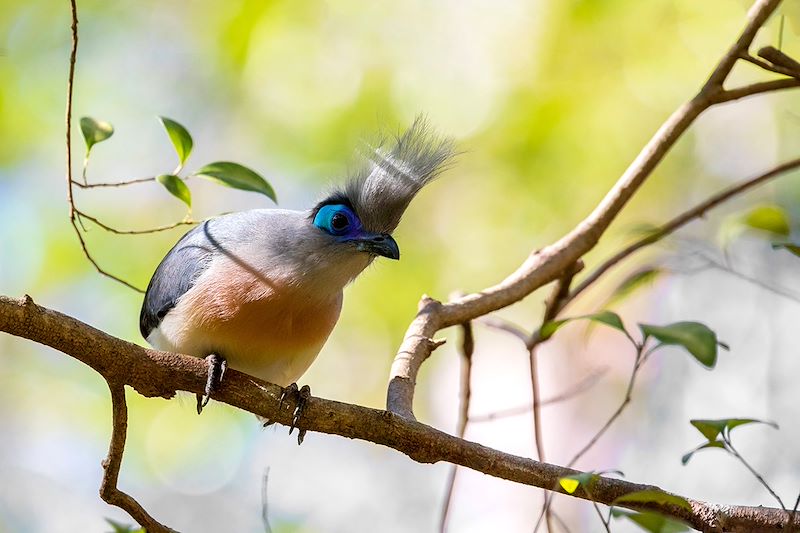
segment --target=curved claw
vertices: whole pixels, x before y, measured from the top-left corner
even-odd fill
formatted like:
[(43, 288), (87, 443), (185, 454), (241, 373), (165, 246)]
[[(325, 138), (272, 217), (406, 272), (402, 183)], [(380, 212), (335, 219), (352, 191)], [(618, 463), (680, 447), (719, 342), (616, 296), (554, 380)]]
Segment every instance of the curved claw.
[(197, 394), (197, 413), (201, 414), (204, 407), (208, 404), (212, 392), (218, 389), (227, 368), (227, 362), (225, 358), (217, 354), (210, 354), (205, 358), (208, 368), (208, 372), (207, 381), (202, 395)]
[[(297, 383), (293, 383), (283, 389), (280, 400), (279, 406), (279, 410), (283, 408), (284, 402), (289, 396), (294, 397), (295, 407), (292, 413), (292, 419), (289, 428), (289, 434), (292, 434), (302, 416), (303, 410), (307, 401), (311, 396), (311, 390), (309, 386), (305, 385), (298, 389)], [(298, 428), (298, 445), (302, 444), (307, 430)]]

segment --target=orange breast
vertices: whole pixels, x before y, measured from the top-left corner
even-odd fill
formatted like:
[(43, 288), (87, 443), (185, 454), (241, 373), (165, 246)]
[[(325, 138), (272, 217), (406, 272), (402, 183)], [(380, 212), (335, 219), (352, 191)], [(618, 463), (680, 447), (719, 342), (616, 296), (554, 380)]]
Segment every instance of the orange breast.
[(300, 288), (252, 274), (235, 265), (229, 263), (201, 276), (196, 285), (181, 298), (178, 304), (165, 318), (159, 328), (176, 351), (202, 357), (211, 353), (218, 353), (227, 359), (232, 367), (284, 386), (298, 379), (310, 365), (324, 344), (338, 319), (342, 301), (341, 292), (328, 296), (307, 294)]

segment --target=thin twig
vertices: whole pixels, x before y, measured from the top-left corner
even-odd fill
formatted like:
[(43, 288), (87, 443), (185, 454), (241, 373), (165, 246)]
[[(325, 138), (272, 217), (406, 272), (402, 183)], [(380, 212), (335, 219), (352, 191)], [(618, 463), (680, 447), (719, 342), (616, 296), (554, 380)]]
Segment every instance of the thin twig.
[(125, 511), (150, 533), (175, 533), (173, 529), (168, 528), (151, 517), (135, 499), (117, 488), (118, 478), (125, 446), (127, 426), (127, 408), (123, 383), (108, 381), (112, 402), (112, 431), (108, 455), (102, 464), (104, 472), (100, 487), (100, 495), (103, 500), (111, 505), (117, 506)]
[(800, 493), (799, 493), (791, 512), (789, 515), (787, 523), (787, 533), (794, 533), (794, 529), (796, 512), (800, 504)]
[(73, 192), (72, 163), (71, 128), (74, 77), (78, 45), (78, 20), (76, 0), (69, 0), (71, 8), (71, 36), (72, 42), (69, 61), (69, 70), (67, 84), (66, 121), (66, 166), (67, 196), (69, 211), (69, 220), (75, 231), (85, 256), (100, 274), (120, 283), (140, 293), (144, 293), (144, 291), (119, 277), (104, 270), (91, 255), (78, 225), (82, 223), (74, 202)]
[[(474, 353), (474, 337), (471, 323), (467, 322), (462, 325), (463, 337), (461, 347), (462, 362), (460, 376), (460, 397), (459, 416), (457, 426), (457, 435), (463, 440), (469, 420), (469, 408), (471, 397), (472, 358)], [(449, 512), (452, 502), (458, 466), (452, 464), (447, 481), (439, 531), (443, 533), (447, 531)]]
[(594, 508), (604, 527), (604, 528), (607, 533), (611, 533), (610, 525), (603, 515), (602, 511), (600, 510), (599, 506), (596, 502), (592, 501), (592, 504)]
[[(567, 268), (564, 273), (556, 282), (545, 304), (545, 309), (541, 323), (541, 327), (525, 342), (528, 349), (530, 379), (532, 400), (533, 438), (535, 447), (539, 461), (546, 461), (544, 449), (540, 408), (541, 404), (538, 365), (537, 348), (545, 339), (538, 333), (544, 325), (555, 318), (561, 305), (562, 300), (568, 295), (571, 282), (574, 277), (583, 267), (583, 262), (579, 260)], [(544, 491), (544, 499), (543, 506), (547, 533), (552, 533), (552, 514), (550, 510), (548, 491)]]
[(765, 46), (758, 51), (758, 55), (775, 66), (786, 70), (790, 74), (785, 74), (794, 77), (800, 76), (800, 62), (791, 57), (783, 52), (778, 48), (771, 46)]
[(614, 266), (635, 252), (662, 239), (688, 223), (703, 216), (710, 210), (720, 205), (730, 199), (768, 181), (800, 167), (800, 157), (779, 165), (766, 172), (720, 191), (703, 202), (677, 216), (661, 226), (654, 231), (624, 248), (605, 261), (577, 285), (563, 301), (560, 312), (572, 301)]
[(769, 62), (753, 56), (748, 53), (743, 53), (742, 59), (755, 65), (765, 70), (775, 73), (795, 78), (797, 78), (800, 74), (784, 67)]
[(523, 344), (527, 344), (530, 334), (521, 327), (511, 322), (492, 315), (479, 317), (476, 321), (481, 324), (487, 327), (508, 333), (512, 335), (523, 342)]
[(644, 345), (637, 345), (636, 357), (626, 389), (625, 395), (622, 402), (601, 428), (595, 434), (570, 460), (566, 466), (569, 468), (576, 464), (579, 459), (583, 457), (596, 443), (619, 417), (630, 402), (632, 398), (632, 394), (637, 374), (639, 370), (646, 360), (648, 354), (643, 354)]
[(800, 87), (800, 80), (796, 78), (788, 78), (755, 83), (733, 89), (721, 90), (713, 96), (713, 103), (717, 104), (729, 102), (743, 98), (760, 94), (793, 88)]
[(723, 434), (724, 441), (727, 448), (748, 470), (773, 497), (779, 504), (781, 508), (785, 511), (787, 510), (781, 498), (774, 491), (759, 472), (754, 469), (734, 447), (731, 440), (728, 435)]
[(120, 235), (137, 235), (150, 234), (170, 230), (182, 226), (195, 225), (201, 222), (189, 219), (183, 220), (170, 224), (153, 228), (138, 230), (119, 230), (104, 223), (95, 217), (89, 215), (81, 211), (76, 209), (76, 213), (79, 218), (89, 220), (103, 229), (112, 233)]
[(155, 181), (156, 177), (147, 177), (141, 178), (119, 182), (97, 183), (90, 183), (86, 184), (73, 180), (72, 184), (83, 189), (103, 188), (114, 187), (119, 187), (142, 183), (151, 182)]
[(114, 275), (104, 270), (95, 260), (90, 253), (82, 234), (77, 226), (75, 218), (71, 218), (71, 222), (74, 228), (80, 244), (86, 258), (95, 268), (97, 272), (132, 289), (137, 292), (144, 294), (145, 291), (121, 278)]
[[(607, 368), (601, 368), (593, 371), (577, 383), (560, 393), (540, 401), (539, 406), (545, 407), (573, 399), (579, 395), (594, 386), (607, 371)], [(475, 415), (471, 415), (469, 419), (470, 423), (480, 423), (529, 413), (533, 408), (532, 404), (522, 405), (485, 414)]]

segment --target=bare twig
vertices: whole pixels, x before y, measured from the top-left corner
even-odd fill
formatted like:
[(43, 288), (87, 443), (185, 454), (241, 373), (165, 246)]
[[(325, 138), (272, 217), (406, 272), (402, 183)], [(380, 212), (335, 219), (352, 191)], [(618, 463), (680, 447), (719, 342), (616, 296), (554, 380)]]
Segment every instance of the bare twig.
[(567, 464), (567, 467), (571, 467), (576, 464), (579, 459), (589, 451), (619, 417), (630, 402), (638, 371), (647, 359), (647, 355), (644, 351), (644, 345), (637, 345), (635, 360), (626, 389), (625, 395), (622, 402), (599, 430), (595, 434), (570, 460)]
[(168, 528), (151, 517), (137, 501), (117, 488), (118, 478), (125, 446), (127, 426), (127, 409), (124, 386), (122, 382), (108, 381), (112, 402), (112, 431), (108, 455), (103, 462), (104, 473), (100, 487), (100, 495), (103, 500), (128, 512), (141, 526), (145, 527), (148, 533), (175, 533), (173, 529)]
[[(17, 299), (0, 296), (0, 330), (50, 346), (88, 365), (114, 384), (127, 384), (145, 396), (171, 397), (178, 390), (202, 394), (207, 378), (207, 368), (203, 359), (146, 349), (111, 336), (68, 316), (37, 305), (28, 297)], [(449, 462), (497, 477), (528, 485), (558, 490), (558, 479), (577, 474), (575, 470), (544, 463), (502, 452), (450, 435), (414, 420), (385, 411), (312, 397), (306, 401), (298, 428), (368, 441), (393, 448), (422, 463)], [(614, 505), (642, 511), (656, 511), (704, 531), (750, 532), (755, 531), (785, 531), (787, 515), (782, 509), (711, 504), (689, 499), (689, 508), (660, 503)], [(295, 406), (281, 400), (282, 388), (229, 368), (214, 399), (287, 426), (292, 423)], [(609, 506), (622, 495), (637, 491), (661, 489), (601, 475), (592, 485), (591, 499), (580, 486), (573, 496)]]
[(779, 74), (797, 78), (800, 74), (791, 70), (758, 58), (753, 56), (748, 53), (742, 54), (742, 59), (755, 65), (765, 70)]
[(671, 234), (693, 220), (703, 217), (707, 212), (732, 198), (800, 167), (800, 157), (781, 164), (759, 175), (727, 188), (712, 196), (703, 202), (677, 216), (647, 235), (624, 248), (605, 261), (577, 285), (563, 301), (560, 311), (564, 309), (568, 303), (572, 301), (613, 267), (632, 254), (641, 249), (658, 241)]
[(138, 230), (120, 230), (113, 227), (109, 226), (96, 218), (76, 209), (76, 213), (79, 218), (89, 220), (103, 229), (112, 233), (122, 235), (137, 235), (150, 234), (170, 230), (178, 227), (195, 225), (201, 222), (189, 219), (186, 219), (170, 224), (153, 228)]
[[(607, 371), (606, 367), (595, 370), (578, 382), (564, 391), (558, 394), (540, 401), (539, 406), (544, 407), (563, 402), (574, 398), (594, 386)], [(533, 404), (527, 404), (490, 413), (478, 415), (471, 415), (469, 419), (470, 423), (488, 422), (503, 418), (530, 413), (533, 408)]]
[[(459, 416), (457, 426), (457, 435), (463, 440), (469, 421), (469, 410), (471, 395), (472, 358), (474, 353), (474, 339), (471, 322), (467, 322), (462, 325), (463, 335), (461, 349), (462, 360), (460, 378), (460, 395)], [(447, 480), (439, 531), (443, 533), (447, 531), (449, 512), (452, 502), (457, 471), (457, 465), (452, 465)]]
[(74, 78), (78, 44), (78, 20), (76, 0), (69, 0), (71, 9), (71, 48), (69, 60), (69, 68), (67, 84), (66, 118), (66, 167), (67, 195), (70, 222), (79, 240), (81, 247), (87, 259), (95, 268), (97, 272), (138, 292), (143, 293), (144, 291), (121, 278), (110, 273), (103, 269), (91, 255), (78, 225), (81, 221), (77, 210), (75, 206), (72, 186), (75, 182), (72, 177), (72, 160), (71, 131), (72, 109)]
[(119, 182), (97, 183), (82, 183), (82, 182), (73, 180), (72, 184), (83, 189), (103, 188), (114, 187), (121, 187), (136, 184), (150, 182), (154, 182), (156, 178), (154, 177), (146, 177), (144, 178), (140, 178)]
[(781, 508), (785, 511), (787, 510), (781, 498), (774, 491), (759, 472), (754, 469), (744, 458), (733, 445), (729, 435), (723, 433), (723, 438), (726, 447), (747, 469), (758, 481), (773, 497), (779, 504)]
[(767, 46), (762, 48), (758, 51), (758, 55), (762, 58), (768, 61), (773, 65), (787, 71), (789, 76), (796, 77), (800, 76), (800, 63), (777, 48), (772, 46)]

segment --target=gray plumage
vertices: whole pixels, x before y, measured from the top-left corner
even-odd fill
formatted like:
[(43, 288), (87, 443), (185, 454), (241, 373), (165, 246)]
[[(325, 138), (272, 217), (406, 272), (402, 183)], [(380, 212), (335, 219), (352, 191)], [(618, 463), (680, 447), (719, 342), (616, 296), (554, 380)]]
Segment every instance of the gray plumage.
[(344, 187), (336, 191), (333, 195), (347, 198), (366, 228), (373, 232), (390, 233), (398, 226), (403, 214), (413, 198), (424, 186), (432, 181), (445, 169), (448, 162), (454, 155), (454, 145), (452, 140), (438, 136), (429, 126), (424, 118), (418, 117), (409, 129), (395, 138), (393, 144), (387, 147), (380, 143), (361, 154), (366, 160), (360, 169), (348, 179)]

